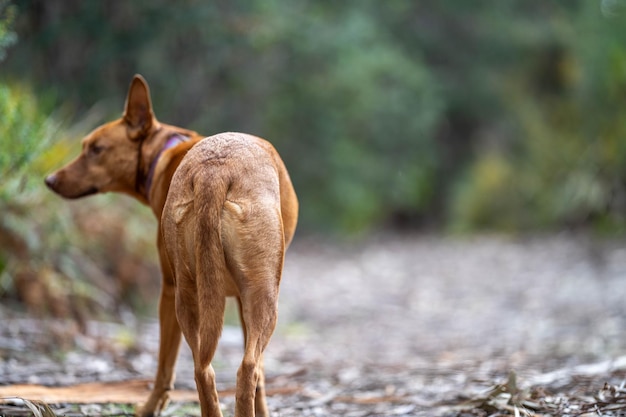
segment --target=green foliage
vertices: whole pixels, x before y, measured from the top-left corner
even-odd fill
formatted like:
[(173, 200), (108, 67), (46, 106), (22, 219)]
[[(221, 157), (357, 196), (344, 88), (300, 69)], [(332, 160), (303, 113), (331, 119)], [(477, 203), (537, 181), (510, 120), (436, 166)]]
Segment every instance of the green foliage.
[[(626, 89), (626, 55), (623, 47), (626, 37), (623, 23), (626, 16), (613, 14), (607, 19), (600, 10), (588, 4), (566, 20), (554, 20), (547, 25), (552, 35), (550, 51), (540, 66), (542, 71), (534, 79), (531, 72), (516, 72), (504, 87), (509, 118), (517, 125), (516, 138), (494, 155), (493, 151), (479, 156), (459, 187), (451, 205), (454, 227), (461, 230), (484, 228), (519, 230), (589, 225), (603, 232), (622, 233), (626, 230), (624, 213), (626, 208), (626, 125), (620, 115), (626, 101), (623, 93)], [(550, 89), (535, 83), (551, 79)], [(577, 30), (585, 31), (585, 36), (574, 35)]]
[(44, 201), (44, 197), (35, 183), (41, 184), (43, 172), (36, 169), (34, 162), (41, 154), (43, 148), (50, 143), (51, 138), (56, 132), (54, 123), (44, 115), (31, 92), (21, 87), (0, 84), (0, 113), (3, 121), (0, 125), (0, 174), (4, 180), (0, 184), (0, 210), (3, 214), (0, 221), (0, 289), (7, 291), (12, 288), (14, 275), (28, 269), (32, 254), (40, 252), (42, 248), (39, 232), (31, 217)]
[(6, 50), (17, 41), (17, 35), (11, 29), (15, 19), (16, 10), (15, 6), (9, 4), (9, 0), (0, 0), (0, 62), (6, 57)]
[[(61, 317), (71, 317), (81, 320), (95, 313), (112, 312), (123, 301), (144, 308), (154, 298), (155, 286), (145, 285), (158, 279), (153, 243), (154, 221), (150, 213), (120, 199), (104, 197), (75, 207), (47, 190), (43, 182), (44, 175), (50, 171), (50, 165), (60, 166), (67, 158), (71, 146), (58, 138), (68, 133), (55, 119), (48, 115), (34, 94), (23, 87), (0, 83), (0, 174), (2, 178), (0, 187), (0, 299), (19, 299), (28, 307), (38, 312)], [(108, 203), (115, 208), (99, 213), (93, 208)], [(145, 289), (140, 291), (135, 288), (143, 283)], [(122, 231), (119, 226), (123, 221), (126, 227)], [(94, 233), (100, 239), (93, 239)]]
[[(433, 134), (442, 107), (437, 95), (437, 84), (419, 55), (409, 56), (388, 37), (384, 27), (371, 16), (367, 7), (335, 10), (318, 6), (295, 15), (275, 15), (261, 31), (267, 45), (263, 52), (275, 55), (287, 47), (292, 58), (271, 95), (273, 99), (266, 108), (262, 131), (274, 131), (280, 148), (288, 149), (288, 166), (293, 167), (297, 185), (306, 192), (300, 193), (305, 215), (304, 220), (309, 225), (324, 225), (329, 228), (357, 231), (384, 220), (389, 206), (406, 208), (416, 211), (425, 208), (432, 197), (431, 185), (436, 162)], [(287, 45), (269, 43), (268, 39), (282, 39)]]
[[(35, 68), (46, 59), (46, 74), (33, 74), (40, 79), (54, 78), (54, 84), (63, 87), (57, 94), (87, 105), (117, 93), (112, 112), (121, 110), (122, 94), (133, 72), (142, 72), (151, 83), (157, 114), (162, 120), (192, 127), (208, 135), (222, 130), (242, 130), (262, 135), (274, 143), (284, 157), (302, 201), (301, 229), (357, 231), (384, 222), (395, 208), (419, 212), (427, 210), (434, 194), (432, 184), (438, 156), (432, 139), (443, 109), (438, 84), (421, 55), (397, 45), (388, 27), (396, 22), (377, 19), (378, 2), (362, 1), (358, 6), (300, 0), (287, 7), (280, 0), (225, 4), (218, 8), (212, 4), (174, 5), (164, 1), (129, 4), (122, 8), (95, 7), (72, 1), (54, 10), (63, 19), (45, 21), (46, 11), (35, 12), (24, 5), (22, 27), (30, 27), (43, 16), (46, 24), (24, 41), (28, 43), (13, 55), (11, 64), (22, 69), (27, 61)], [(111, 26), (97, 26), (92, 23), (103, 17)], [(86, 62), (76, 60), (81, 51), (90, 57)], [(33, 55), (33, 46), (41, 49)]]
[(5, 84), (0, 84), (0, 114), (2, 114), (2, 123), (0, 123), (0, 175), (4, 179), (0, 187), (0, 200), (6, 201), (14, 197), (7, 194), (13, 194), (25, 180), (25, 171), (30, 171), (32, 163), (50, 143), (55, 131), (55, 126), (52, 121), (42, 114), (34, 97), (29, 91), (21, 87), (11, 87)]
[[(12, 229), (21, 229), (26, 226), (17, 220), (25, 215), (24, 208), (41, 204), (41, 193), (37, 191), (36, 181), (40, 183), (44, 172), (36, 170), (36, 166), (33, 162), (40, 156), (43, 148), (49, 144), (56, 131), (56, 125), (49, 119), (43, 115), (34, 97), (29, 91), (19, 87), (14, 87), (4, 84), (0, 84), (0, 113), (3, 121), (0, 125), (0, 176), (4, 179), (0, 183), (0, 209), (3, 213), (0, 223), (0, 227), (5, 233)], [(33, 245), (37, 245), (37, 239), (28, 232), (20, 232), (26, 240), (32, 240)]]
[(32, 82), (42, 91), (52, 90), (63, 106), (81, 117), (95, 104), (112, 116), (120, 114), (124, 92), (134, 72), (142, 73), (150, 82), (157, 116), (164, 121), (190, 127), (207, 134), (229, 130), (247, 131), (270, 139), (284, 157), (301, 200), (300, 230), (356, 232), (386, 225), (399, 217), (464, 231), (488, 228), (516, 230), (587, 226), (621, 231), (626, 218), (625, 143), (624, 123), (620, 117), (626, 84), (626, 1), (569, 0), (437, 1), (426, 2), (354, 0), (335, 2), (311, 0), (260, 0), (219, 3), (192, 1), (181, 4), (160, 0), (113, 4), (72, 0), (52, 3), (28, 0), (16, 3), (15, 31), (20, 35), (20, 47), (9, 49), (5, 75)]
[(484, 156), (474, 165), (464, 179), (457, 187), (455, 203), (452, 207), (453, 212), (451, 217), (454, 222), (451, 226), (453, 230), (463, 232), (478, 228), (496, 228), (506, 230), (514, 229), (516, 225), (516, 219), (511, 217), (519, 214), (517, 208), (522, 209), (518, 192), (514, 186), (516, 178), (513, 169), (504, 157), (496, 153), (491, 153)]

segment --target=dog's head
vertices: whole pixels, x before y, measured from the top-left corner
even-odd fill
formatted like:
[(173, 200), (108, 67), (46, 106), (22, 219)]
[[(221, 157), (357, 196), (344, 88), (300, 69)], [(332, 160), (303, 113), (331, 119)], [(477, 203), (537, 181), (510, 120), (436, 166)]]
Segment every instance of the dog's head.
[(107, 123), (95, 129), (82, 140), (82, 150), (76, 159), (64, 167), (46, 177), (45, 182), (49, 188), (63, 197), (73, 199), (101, 192), (117, 191), (137, 195), (139, 177), (143, 168), (141, 158), (142, 142), (153, 131), (158, 128), (158, 123), (153, 113), (148, 85), (141, 75), (135, 75), (131, 83), (126, 100), (124, 114), (120, 119)]

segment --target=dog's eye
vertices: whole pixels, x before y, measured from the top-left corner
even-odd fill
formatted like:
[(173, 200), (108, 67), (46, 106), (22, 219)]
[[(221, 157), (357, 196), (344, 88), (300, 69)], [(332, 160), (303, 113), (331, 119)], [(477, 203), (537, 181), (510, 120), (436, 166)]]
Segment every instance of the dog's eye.
[(93, 144), (89, 146), (88, 153), (95, 156), (101, 154), (105, 147), (100, 145), (94, 144)]

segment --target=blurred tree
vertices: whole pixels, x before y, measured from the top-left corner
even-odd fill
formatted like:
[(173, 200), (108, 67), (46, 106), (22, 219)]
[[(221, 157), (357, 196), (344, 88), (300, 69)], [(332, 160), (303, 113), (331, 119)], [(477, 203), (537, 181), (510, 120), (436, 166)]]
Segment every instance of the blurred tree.
[(273, 132), (279, 146), (285, 149), (298, 185), (304, 190), (300, 195), (306, 216), (305, 222), (332, 228), (356, 231), (385, 220), (394, 209), (418, 212), (427, 209), (434, 193), (432, 187), (437, 158), (432, 135), (442, 108), (437, 83), (418, 54), (409, 54), (394, 43), (384, 25), (375, 18), (376, 2), (361, 2), (361, 7), (339, 7), (334, 3), (301, 2), (303, 10), (290, 14), (275, 13), (266, 3), (266, 24), (258, 28), (257, 44), (270, 56), (288, 57), (273, 86), (268, 105), (260, 109), (264, 121), (260, 131)]
[(119, 5), (65, 1), (61, 2), (32, 0), (19, 3), (23, 17), (19, 25), (24, 47), (13, 52), (10, 65), (16, 72), (31, 67), (30, 76), (47, 86), (55, 86), (59, 97), (73, 101), (82, 108), (123, 89), (134, 71), (143, 73), (152, 85), (157, 114), (165, 120), (191, 126), (207, 134), (223, 130), (243, 130), (263, 135), (273, 141), (284, 155), (303, 202), (302, 224), (304, 228), (357, 230), (384, 221), (394, 209), (417, 213), (427, 209), (435, 191), (431, 187), (438, 158), (431, 139), (443, 104), (437, 94), (437, 83), (418, 54), (396, 47), (385, 22), (377, 21), (377, 2), (369, 1), (355, 5), (303, 0), (291, 3), (289, 9), (281, 1), (211, 4), (191, 1), (185, 8), (165, 1)]
[(620, 233), (625, 232), (626, 186), (626, 128), (619, 114), (625, 103), (626, 52), (623, 45), (626, 40), (624, 9), (613, 7), (611, 14), (594, 2), (584, 2), (573, 8), (571, 4), (552, 16), (543, 35), (531, 43), (541, 49), (517, 69), (510, 72), (510, 78), (501, 84), (502, 96), (508, 98), (503, 104), (515, 128), (515, 141), (476, 159), (468, 176), (462, 179), (451, 208), (455, 227), (466, 230), (481, 227), (505, 228), (514, 230), (590, 226), (605, 232)]
[(0, 0), (0, 62), (6, 57), (6, 49), (15, 43), (17, 39), (16, 33), (11, 29), (15, 19), (16, 7), (9, 4), (9, 0)]
[(622, 105), (624, 74), (624, 2), (620, 0), (593, 2), (582, 0), (516, 0), (459, 2), (455, 0), (409, 2), (402, 0), (376, 1), (262, 0), (207, 3), (197, 0), (174, 4), (165, 0), (120, 3), (71, 0), (24, 0), (19, 2), (16, 29), (22, 43), (11, 50), (3, 74), (54, 92), (58, 100), (79, 115), (97, 103), (111, 116), (120, 114), (122, 96), (133, 73), (143, 73), (152, 86), (157, 116), (167, 121), (191, 127), (206, 134), (227, 130), (247, 131), (269, 138), (284, 156), (302, 201), (301, 230), (361, 230), (392, 223), (399, 225), (452, 224), (461, 231), (482, 227), (517, 229), (623, 222), (623, 143), (621, 120), (615, 115)]

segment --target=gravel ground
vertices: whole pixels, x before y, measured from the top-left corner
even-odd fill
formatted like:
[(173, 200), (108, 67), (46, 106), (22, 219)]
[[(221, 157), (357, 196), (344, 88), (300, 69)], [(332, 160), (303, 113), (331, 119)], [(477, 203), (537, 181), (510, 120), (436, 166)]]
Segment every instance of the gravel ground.
[[(589, 396), (602, 390), (605, 382), (618, 385), (626, 376), (626, 252), (626, 241), (593, 240), (582, 236), (567, 234), (527, 238), (488, 236), (457, 238), (433, 236), (380, 236), (356, 243), (297, 238), (287, 256), (281, 291), (279, 326), (265, 356), (269, 388), (281, 393), (267, 399), (274, 416), (306, 416), (331, 415), (364, 416), (507, 415), (507, 404), (490, 411), (496, 397), (506, 391), (509, 398), (516, 395), (516, 385), (526, 390), (551, 389), (551, 399), (564, 389), (569, 400), (591, 401)], [(27, 382), (58, 386), (96, 380), (109, 381), (152, 377), (156, 364), (157, 324), (152, 320), (138, 322), (130, 314), (124, 324), (89, 323), (88, 335), (77, 335), (72, 324), (14, 317), (5, 307), (0, 310), (0, 384)], [(226, 326), (214, 363), (220, 388), (232, 388), (241, 352), (241, 334), (235, 326)], [(177, 386), (194, 389), (190, 353), (184, 347), (179, 360)], [(497, 394), (481, 398), (497, 383), (503, 384)], [(232, 413), (234, 398), (224, 397), (224, 408)], [(61, 349), (71, 337), (74, 350)], [(613, 403), (621, 401), (616, 390)]]

